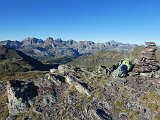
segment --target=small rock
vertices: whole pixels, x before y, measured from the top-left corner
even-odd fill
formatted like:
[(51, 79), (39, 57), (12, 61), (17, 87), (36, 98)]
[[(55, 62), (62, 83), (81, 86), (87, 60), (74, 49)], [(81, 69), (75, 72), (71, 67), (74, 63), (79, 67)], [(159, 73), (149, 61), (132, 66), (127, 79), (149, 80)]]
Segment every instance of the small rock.
[(60, 65), (59, 64), (58, 69), (59, 72), (64, 74), (66, 72), (72, 71), (74, 70), (70, 67), (72, 66), (66, 65)]
[(82, 72), (81, 68), (77, 67), (75, 67), (74, 70), (76, 72)]
[(37, 107), (32, 109), (34, 110), (33, 111), (38, 114), (42, 114), (42, 110), (43, 111), (41, 108)]
[(140, 73), (141, 76), (151, 78), (153, 77), (153, 73)]
[(51, 74), (56, 72), (58, 70), (54, 68), (53, 68), (49, 70), (51, 71), (50, 72)]
[(156, 46), (155, 42), (146, 42), (144, 43), (148, 46)]
[(96, 112), (97, 115), (103, 120), (112, 120), (112, 117), (108, 115), (105, 111), (101, 109), (97, 109)]
[(43, 97), (43, 101), (42, 99), (44, 105), (47, 106), (47, 105), (51, 107), (53, 104), (54, 103), (56, 102), (56, 96), (49, 94), (48, 95), (44, 95)]

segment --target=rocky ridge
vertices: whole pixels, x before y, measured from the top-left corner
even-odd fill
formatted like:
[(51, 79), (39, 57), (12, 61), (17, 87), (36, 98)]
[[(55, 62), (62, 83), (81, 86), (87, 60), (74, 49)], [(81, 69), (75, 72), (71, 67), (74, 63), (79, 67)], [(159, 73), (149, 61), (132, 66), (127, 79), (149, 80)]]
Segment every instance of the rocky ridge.
[[(14, 41), (8, 40), (4, 41), (0, 41), (0, 45), (3, 45), (12, 48), (17, 49), (21, 51), (34, 58), (44, 62), (48, 62), (52, 63), (53, 61), (56, 62), (59, 60), (59, 62), (66, 63), (66, 61), (70, 61), (83, 54), (91, 54), (100, 51), (110, 50), (123, 51), (128, 51), (133, 50), (131, 49), (137, 45), (118, 43), (120, 42), (111, 41), (104, 43), (95, 43), (91, 41), (81, 41), (77, 42), (73, 40), (71, 40), (63, 41), (63, 40), (59, 38), (54, 40), (53, 38), (49, 37), (44, 41), (45, 40), (34, 38), (29, 38), (29, 37), (21, 41)], [(53, 60), (51, 59), (55, 58), (55, 60)], [(62, 58), (60, 59), (57, 58)], [(59, 57), (60, 56), (62, 57)]]
[(140, 76), (128, 76), (125, 78), (114, 78), (98, 71), (90, 72), (71, 66), (62, 65), (57, 69), (51, 70), (51, 72), (47, 74), (43, 77), (27, 80), (12, 80), (7, 82), (8, 99), (9, 99), (8, 107), (10, 115), (7, 119), (32, 119), (36, 120), (41, 119), (55, 119), (59, 120), (70, 119), (100, 120), (136, 120), (134, 119), (143, 120), (158, 120), (160, 117), (160, 101), (159, 103), (160, 95), (159, 96), (160, 88), (160, 84), (157, 84), (156, 80), (152, 78), (147, 80)]

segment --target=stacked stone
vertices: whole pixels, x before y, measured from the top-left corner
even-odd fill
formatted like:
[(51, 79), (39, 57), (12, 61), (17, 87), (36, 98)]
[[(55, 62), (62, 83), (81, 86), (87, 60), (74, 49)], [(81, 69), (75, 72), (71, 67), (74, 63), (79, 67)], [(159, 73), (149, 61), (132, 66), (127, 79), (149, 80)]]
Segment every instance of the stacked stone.
[(158, 60), (157, 62), (155, 53), (157, 49), (156, 46), (157, 45), (153, 42), (147, 42), (144, 44), (146, 44), (145, 48), (141, 53), (140, 59), (139, 63), (134, 66), (132, 73), (132, 75), (140, 75), (146, 77), (150, 77), (148, 78), (154, 77), (154, 73), (156, 70), (157, 72), (159, 68), (158, 64)]

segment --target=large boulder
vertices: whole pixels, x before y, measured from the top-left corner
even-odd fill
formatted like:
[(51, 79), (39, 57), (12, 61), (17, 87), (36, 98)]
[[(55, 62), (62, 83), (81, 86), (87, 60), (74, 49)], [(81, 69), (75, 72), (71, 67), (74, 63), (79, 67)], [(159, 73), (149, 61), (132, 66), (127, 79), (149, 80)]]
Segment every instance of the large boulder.
[(91, 96), (90, 92), (86, 86), (88, 85), (84, 85), (85, 83), (84, 84), (78, 81), (81, 81), (76, 77), (72, 75), (68, 75), (67, 77), (66, 75), (66, 82), (70, 85), (71, 85), (75, 86), (76, 90), (80, 93), (85, 94), (88, 96)]
[(33, 84), (35, 83), (31, 82), (29, 82), (14, 80), (10, 80), (12, 81), (8, 81), (7, 85), (8, 101), (9, 102), (8, 105), (9, 113), (13, 115), (18, 115), (16, 114), (27, 112), (28, 110), (32, 105), (32, 101), (38, 94), (38, 87)]
[(59, 65), (58, 67), (58, 71), (63, 74), (67, 72), (65, 71), (70, 71), (71, 70), (71, 66), (65, 65)]
[[(28, 111), (32, 112), (32, 111), (36, 112), (36, 110), (39, 115), (41, 110), (41, 114), (42, 112), (46, 106), (52, 107), (53, 105), (57, 100), (57, 94), (55, 90), (55, 87), (58, 85), (53, 82), (54, 81), (58, 81), (59, 79), (63, 79), (58, 76), (47, 75), (43, 77), (36, 78), (30, 81), (12, 80), (8, 81), (7, 84), (8, 102), (8, 106), (9, 112), (12, 116), (21, 114), (22, 113), (27, 113)], [(62, 80), (58, 82), (61, 83), (62, 81)]]

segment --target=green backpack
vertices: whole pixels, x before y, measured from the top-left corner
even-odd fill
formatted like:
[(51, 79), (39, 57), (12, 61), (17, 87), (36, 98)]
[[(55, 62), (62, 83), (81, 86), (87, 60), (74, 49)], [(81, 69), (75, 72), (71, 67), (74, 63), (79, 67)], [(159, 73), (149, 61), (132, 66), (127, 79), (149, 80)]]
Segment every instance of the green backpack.
[[(129, 72), (132, 67), (132, 63), (127, 59), (123, 60), (122, 62), (117, 69), (112, 72), (112, 76), (117, 77), (124, 77), (127, 75), (125, 73), (127, 72), (128, 73), (128, 70)], [(122, 68), (122, 66), (125, 67), (122, 65), (126, 65), (127, 67), (127, 71), (126, 70), (125, 68), (125, 72)]]
[(127, 66), (127, 69), (129, 72), (132, 67), (132, 63), (127, 59), (126, 59), (121, 63), (124, 64)]

